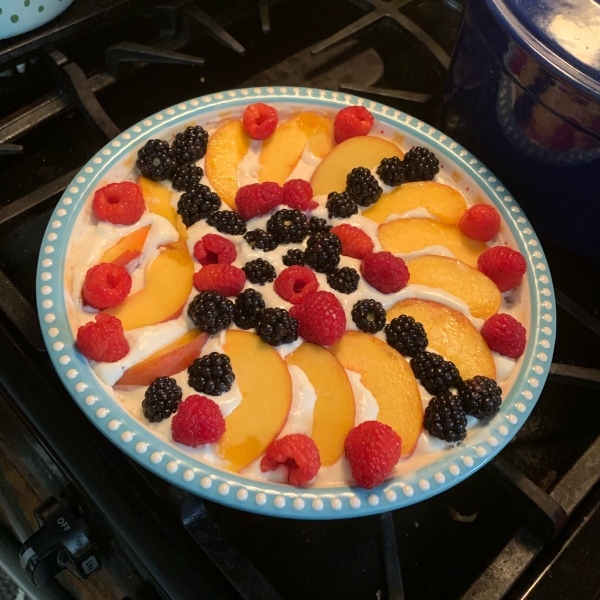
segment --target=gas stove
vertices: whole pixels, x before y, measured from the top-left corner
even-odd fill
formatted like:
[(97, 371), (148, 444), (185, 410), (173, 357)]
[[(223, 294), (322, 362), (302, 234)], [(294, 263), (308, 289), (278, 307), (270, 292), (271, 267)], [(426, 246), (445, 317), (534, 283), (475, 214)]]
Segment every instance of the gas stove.
[[(342, 521), (316, 522), (268, 518), (237, 511), (191, 496), (147, 472), (112, 446), (78, 409), (58, 379), (45, 352), (35, 312), (35, 273), (40, 243), (52, 209), (75, 173), (106, 141), (149, 114), (186, 99), (230, 88), (277, 84), (350, 91), (391, 105), (444, 130), (442, 96), (463, 6), (455, 0), (369, 0), (193, 1), (77, 0), (60, 17), (37, 30), (0, 42), (0, 431), (0, 448), (43, 504), (35, 510), (36, 527), (17, 499), (9, 481), (0, 479), (0, 499), (7, 526), (0, 526), (0, 562), (30, 598), (230, 598), (461, 599), (598, 599), (600, 592), (598, 533), (600, 526), (600, 323), (594, 290), (600, 286), (600, 264), (542, 238), (557, 292), (559, 324), (557, 345), (549, 380), (531, 417), (500, 456), (460, 485), (425, 502), (384, 515)], [(102, 595), (91, 597), (89, 589), (100, 580)], [(63, 569), (85, 582), (75, 587)]]

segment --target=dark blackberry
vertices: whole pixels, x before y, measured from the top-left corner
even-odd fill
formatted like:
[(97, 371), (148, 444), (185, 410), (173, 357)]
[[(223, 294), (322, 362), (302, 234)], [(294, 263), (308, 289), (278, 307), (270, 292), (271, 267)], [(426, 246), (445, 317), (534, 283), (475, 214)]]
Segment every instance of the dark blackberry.
[(332, 192), (328, 195), (328, 199), (326, 203), (329, 218), (348, 218), (357, 213), (358, 209), (357, 205), (346, 192), (340, 193)]
[(245, 222), (237, 212), (229, 210), (212, 212), (207, 219), (207, 223), (211, 226), (216, 228), (221, 233), (233, 235), (243, 235), (247, 230)]
[(347, 175), (346, 182), (346, 193), (359, 205), (365, 207), (371, 206), (378, 200), (382, 193), (382, 189), (375, 178), (367, 168), (363, 167), (356, 167)]
[(167, 141), (156, 139), (151, 139), (139, 150), (136, 165), (144, 177), (153, 181), (161, 181), (167, 179), (175, 167), (175, 156)]
[(181, 217), (184, 224), (189, 227), (202, 219), (206, 219), (212, 214), (219, 209), (221, 205), (221, 201), (218, 195), (205, 185), (201, 184), (189, 191), (184, 192), (179, 199), (177, 206), (177, 212)]
[(461, 381), (459, 373), (454, 363), (444, 360), (442, 356), (431, 352), (424, 351), (415, 355), (411, 360), (410, 365), (414, 374), (420, 381), (424, 388), (431, 394), (435, 394), (440, 391), (447, 390), (451, 387), (458, 387)]
[(193, 164), (181, 164), (174, 168), (170, 176), (173, 188), (178, 191), (190, 191), (195, 187), (199, 186), (204, 173), (203, 169)]
[(405, 154), (403, 162), (406, 167), (406, 181), (410, 182), (421, 181), (430, 181), (439, 171), (439, 161), (433, 153), (425, 148), (417, 147), (410, 150)]
[(211, 352), (210, 354), (196, 359), (188, 368), (188, 385), (200, 393), (215, 396), (219, 396), (230, 391), (235, 377), (230, 362), (230, 358), (225, 354), (215, 352)]
[(256, 327), (257, 322), (265, 308), (265, 303), (260, 293), (251, 288), (245, 290), (236, 297), (233, 320), (236, 325), (242, 329), (246, 330)]
[(341, 241), (335, 234), (329, 233), (320, 233), (311, 236), (307, 241), (307, 247), (304, 253), (305, 264), (317, 272), (322, 273), (327, 273), (333, 271), (337, 266), (339, 262), (342, 249)]
[(296, 341), (298, 337), (298, 322), (285, 309), (279, 308), (269, 308), (264, 310), (256, 326), (256, 332), (263, 341), (273, 346), (290, 343)]
[(407, 167), (397, 155), (390, 158), (383, 158), (376, 171), (381, 180), (387, 185), (392, 186), (396, 186), (400, 185), (406, 181), (406, 173)]
[(502, 390), (493, 379), (488, 378), (484, 376), (476, 376), (463, 382), (458, 389), (461, 402), (466, 413), (480, 419), (493, 415), (499, 410), (502, 402)]
[(244, 238), (246, 241), (253, 249), (260, 250), (267, 252), (271, 251), (277, 248), (278, 244), (274, 237), (269, 233), (260, 229), (255, 229), (257, 230), (250, 231), (244, 234)]
[(172, 149), (178, 164), (193, 163), (203, 157), (206, 151), (208, 140), (208, 134), (200, 125), (187, 127), (184, 132), (178, 133), (172, 143)]
[(256, 259), (246, 263), (242, 268), (246, 275), (248, 281), (254, 284), (264, 285), (268, 282), (274, 281), (276, 277), (276, 272), (274, 268), (270, 263), (263, 259)]
[(289, 267), (294, 265), (305, 266), (304, 251), (300, 249), (291, 249), (282, 257), (282, 261), (285, 266)]
[(188, 315), (195, 324), (197, 328), (212, 335), (223, 329), (226, 329), (232, 323), (234, 312), (234, 303), (230, 300), (217, 292), (204, 291), (195, 296), (188, 307)]
[(143, 414), (150, 423), (159, 422), (177, 412), (178, 406), (182, 399), (182, 390), (177, 384), (176, 380), (170, 377), (159, 377), (153, 381), (147, 389), (142, 404)]
[(311, 217), (309, 220), (309, 230), (311, 235), (318, 233), (328, 233), (332, 229), (332, 225), (328, 224), (326, 220), (321, 218), (315, 217)]
[(357, 290), (360, 277), (355, 269), (348, 267), (343, 267), (341, 268), (337, 268), (326, 275), (327, 282), (332, 289), (344, 294), (350, 294)]
[(276, 212), (271, 216), (267, 222), (267, 230), (280, 244), (301, 243), (310, 234), (307, 218), (300, 210), (294, 210), (284, 209)]
[(433, 436), (451, 443), (461, 442), (466, 436), (466, 430), (467, 422), (466, 415), (459, 398), (448, 391), (441, 391), (431, 399), (424, 413), (423, 427)]
[(373, 334), (383, 329), (386, 322), (386, 312), (381, 303), (372, 299), (357, 301), (353, 307), (351, 313), (352, 318), (358, 329), (364, 332)]
[(386, 339), (388, 344), (404, 356), (408, 356), (412, 357), (421, 352), (425, 351), (428, 344), (427, 336), (423, 326), (420, 322), (415, 321), (413, 317), (405, 315), (401, 315), (392, 320), (385, 328)]

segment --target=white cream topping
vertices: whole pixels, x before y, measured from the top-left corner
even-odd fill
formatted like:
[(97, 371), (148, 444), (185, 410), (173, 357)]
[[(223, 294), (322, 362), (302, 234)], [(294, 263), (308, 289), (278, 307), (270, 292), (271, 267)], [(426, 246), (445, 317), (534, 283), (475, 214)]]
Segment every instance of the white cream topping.
[(427, 218), (431, 219), (438, 220), (438, 218), (430, 213), (425, 207), (417, 207), (404, 212), (400, 214), (394, 213), (390, 214), (385, 221), (386, 222), (392, 221), (401, 218)]
[(373, 395), (363, 384), (361, 380), (361, 374), (347, 369), (345, 369), (349, 379), (353, 392), (355, 400), (355, 414), (354, 427), (366, 421), (376, 420), (379, 411), (379, 407), (376, 400)]
[(395, 253), (394, 255), (402, 259), (406, 262), (415, 258), (425, 255), (434, 255), (447, 257), (451, 258), (455, 258), (455, 256), (451, 250), (444, 246), (438, 245), (431, 245), (433, 246), (428, 246), (410, 253)]
[(492, 352), (492, 356), (494, 360), (496, 368), (496, 380), (498, 384), (504, 383), (512, 374), (516, 366), (517, 360), (501, 355), (496, 352)]
[(286, 181), (297, 179), (302, 179), (308, 181), (311, 179), (314, 172), (322, 159), (314, 155), (309, 149), (308, 142), (303, 151), (301, 158)]
[(253, 140), (250, 145), (247, 152), (238, 165), (238, 183), (240, 187), (258, 182), (258, 172), (260, 168), (260, 164), (259, 159), (262, 146), (262, 142), (258, 140)]

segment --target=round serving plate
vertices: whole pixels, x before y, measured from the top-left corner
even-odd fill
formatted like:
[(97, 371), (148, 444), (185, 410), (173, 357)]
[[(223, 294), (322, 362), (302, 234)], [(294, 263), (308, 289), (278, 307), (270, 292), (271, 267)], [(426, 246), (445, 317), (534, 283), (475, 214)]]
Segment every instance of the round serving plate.
[[(268, 87), (227, 91), (187, 101), (157, 113), (125, 131), (99, 151), (74, 178), (56, 207), (47, 227), (39, 257), (36, 287), (39, 317), (48, 352), (63, 383), (81, 409), (109, 440), (153, 473), (190, 492), (232, 507), (265, 515), (304, 519), (324, 519), (356, 517), (399, 508), (421, 501), (454, 486), (483, 466), (509, 443), (531, 413), (548, 374), (555, 341), (555, 299), (548, 265), (537, 237), (518, 204), (487, 168), (465, 149), (438, 130), (415, 118), (386, 106), (347, 94), (306, 88)], [(241, 115), (248, 103), (264, 101), (280, 109), (311, 109), (332, 114), (349, 105), (363, 104), (375, 115), (374, 134), (378, 126), (395, 133), (395, 140), (407, 148), (413, 143), (428, 147), (439, 156), (443, 177), (451, 176), (468, 197), (493, 204), (505, 221), (504, 233), (527, 259), (527, 277), (522, 286), (523, 300), (531, 304), (527, 349), (518, 364), (518, 372), (499, 412), (494, 417), (471, 428), (464, 442), (444, 452), (433, 462), (394, 478), (371, 490), (348, 486), (299, 488), (255, 480), (205, 464), (153, 432), (127, 412), (97, 377), (86, 360), (74, 347), (75, 338), (67, 315), (64, 269), (71, 233), (84, 204), (97, 188), (131, 171), (138, 148), (151, 138), (166, 138), (193, 122), (201, 124)]]

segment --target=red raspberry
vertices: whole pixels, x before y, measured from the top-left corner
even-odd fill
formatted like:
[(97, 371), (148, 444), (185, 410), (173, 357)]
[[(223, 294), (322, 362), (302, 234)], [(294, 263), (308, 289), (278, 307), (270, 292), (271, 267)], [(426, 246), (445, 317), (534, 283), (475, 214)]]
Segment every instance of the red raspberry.
[(274, 108), (263, 103), (256, 103), (250, 105), (245, 109), (243, 117), (243, 124), (246, 131), (251, 138), (258, 140), (264, 140), (270, 137), (274, 132), (278, 123), (278, 115)]
[(139, 187), (135, 184), (131, 182), (123, 182), (110, 184), (96, 191), (93, 200), (93, 211), (95, 215), (99, 220), (117, 224), (130, 225), (136, 223), (141, 217), (145, 210), (145, 204), (143, 196)]
[(261, 184), (252, 184), (241, 187), (236, 194), (235, 202), (237, 210), (241, 217), (246, 221), (258, 216), (266, 214), (282, 203), (282, 199), (283, 195), (281, 186), (273, 182), (266, 182)]
[(389, 476), (400, 458), (402, 441), (399, 435), (389, 426), (377, 421), (366, 421), (350, 430), (345, 441), (345, 454), (350, 466), (352, 475), (359, 486), (370, 489), (384, 482)]
[(310, 211), (318, 207), (318, 203), (312, 200), (313, 196), (313, 192), (311, 184), (307, 181), (300, 179), (293, 179), (284, 183), (282, 188), (283, 196), (283, 203), (293, 209), (297, 209), (303, 211)]
[(344, 310), (336, 296), (331, 292), (319, 291), (306, 297), (301, 304), (293, 306), (289, 311), (290, 315), (298, 320), (298, 334), (307, 341), (325, 346), (332, 345), (341, 339), (345, 331), (346, 325), (346, 316)]
[(368, 255), (363, 259), (360, 269), (364, 278), (372, 287), (381, 292), (387, 294), (396, 292), (405, 287), (409, 280), (410, 276), (408, 269), (403, 259), (396, 257), (389, 252), (377, 252)]
[(507, 291), (519, 285), (527, 268), (526, 260), (521, 253), (505, 246), (495, 246), (483, 252), (478, 259), (478, 269), (495, 283), (501, 292)]
[(193, 249), (195, 258), (204, 266), (211, 264), (231, 264), (236, 258), (237, 254), (235, 246), (231, 241), (217, 234), (206, 234), (195, 244)]
[(226, 424), (218, 405), (213, 400), (201, 395), (194, 394), (189, 396), (179, 404), (178, 409), (172, 420), (171, 426), (173, 441), (187, 446), (194, 447), (217, 442), (225, 432)]
[(350, 257), (360, 259), (364, 258), (373, 251), (374, 245), (372, 240), (365, 232), (358, 228), (344, 223), (331, 229), (331, 232), (338, 236), (342, 244), (342, 255)]
[(294, 304), (300, 304), (308, 295), (317, 291), (319, 284), (314, 272), (310, 268), (294, 265), (284, 269), (277, 277), (274, 283), (274, 288), (277, 294), (285, 300)]
[(472, 239), (484, 242), (488, 241), (498, 234), (500, 228), (501, 222), (500, 216), (498, 212), (493, 206), (484, 204), (478, 204), (469, 208), (462, 216), (459, 222), (459, 226), (463, 234)]
[(198, 291), (215, 291), (225, 296), (235, 296), (241, 292), (245, 284), (246, 280), (245, 272), (241, 269), (232, 265), (216, 264), (208, 264), (199, 271), (194, 274), (193, 279), (194, 285)]
[(76, 343), (78, 349), (87, 359), (99, 362), (115, 362), (120, 360), (128, 354), (130, 348), (129, 343), (125, 337), (121, 321), (117, 318), (106, 314), (100, 313), (95, 316), (95, 321), (89, 322), (78, 328)]
[(334, 123), (334, 135), (336, 143), (339, 144), (347, 139), (358, 136), (366, 136), (370, 131), (374, 122), (373, 116), (367, 109), (362, 106), (352, 106), (341, 110), (337, 113)]
[(290, 434), (274, 441), (268, 447), (265, 455), (261, 461), (260, 467), (262, 472), (273, 471), (281, 464), (288, 466), (288, 481), (290, 485), (302, 486), (312, 480), (317, 474), (321, 465), (319, 450), (314, 442), (309, 436), (302, 434)]
[(82, 298), (84, 303), (96, 309), (101, 310), (119, 305), (128, 295), (131, 289), (132, 281), (130, 274), (123, 266), (119, 266), (112, 263), (101, 263), (87, 270), (82, 289)]
[(496, 314), (489, 318), (484, 324), (481, 330), (481, 334), (491, 350), (497, 352), (502, 355), (512, 358), (519, 358), (524, 352), (526, 345), (526, 337), (527, 333), (525, 327), (510, 315), (506, 314)]

